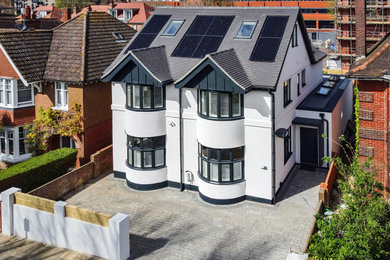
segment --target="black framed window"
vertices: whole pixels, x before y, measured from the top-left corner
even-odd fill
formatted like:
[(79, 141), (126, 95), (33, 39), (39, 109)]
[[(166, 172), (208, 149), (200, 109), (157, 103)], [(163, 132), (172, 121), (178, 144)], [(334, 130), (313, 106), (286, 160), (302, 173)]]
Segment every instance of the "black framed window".
[(292, 154), (291, 136), (291, 126), (287, 129), (287, 133), (284, 139), (284, 163), (286, 163)]
[(239, 93), (231, 92), (217, 92), (211, 91), (199, 90), (198, 101), (198, 114), (203, 117), (211, 119), (222, 119), (242, 118), (244, 113), (243, 104), (243, 95)]
[(302, 74), (301, 79), (302, 77), (302, 86), (303, 88), (306, 84), (306, 72), (305, 74), (306, 70), (304, 68), (301, 73)]
[(298, 46), (298, 35), (297, 30), (298, 32), (297, 25), (296, 23), (294, 26), (292, 40), (292, 47), (294, 47)]
[(283, 93), (284, 101), (284, 107), (285, 107), (291, 103), (292, 102), (291, 97), (291, 79), (289, 79), (284, 82), (283, 92), (285, 93)]
[(199, 143), (199, 174), (201, 178), (207, 181), (218, 183), (232, 183), (244, 180), (244, 146), (235, 148), (227, 149), (215, 149), (204, 146)]
[(164, 88), (160, 87), (152, 86), (148, 85), (144, 85), (126, 84), (126, 107), (131, 109), (140, 110), (159, 110), (164, 108), (164, 96), (165, 98)]
[(127, 145), (128, 149), (127, 156), (127, 163), (131, 168), (148, 169), (155, 169), (165, 167), (165, 136), (150, 137), (142, 138), (138, 137), (134, 137), (127, 135)]
[(298, 73), (297, 76), (297, 94), (299, 97), (300, 93), (300, 80), (301, 82), (300, 77), (300, 73)]

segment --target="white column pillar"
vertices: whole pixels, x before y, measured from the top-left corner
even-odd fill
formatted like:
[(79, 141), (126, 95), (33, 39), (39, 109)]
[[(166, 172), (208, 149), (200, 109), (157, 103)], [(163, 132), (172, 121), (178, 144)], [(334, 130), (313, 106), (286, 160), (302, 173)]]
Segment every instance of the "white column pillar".
[(2, 234), (9, 235), (13, 235), (14, 231), (13, 207), (14, 205), (14, 192), (18, 192), (22, 191), (18, 188), (12, 187), (7, 190), (2, 192), (1, 195), (1, 207), (2, 229)]
[(15, 159), (19, 157), (20, 156), (19, 139), (19, 129), (20, 128), (17, 127), (13, 128), (13, 141), (14, 157)]
[(68, 248), (69, 246), (67, 243), (67, 241), (65, 233), (65, 207), (68, 203), (63, 201), (59, 201), (54, 204), (54, 209), (55, 237), (55, 245), (61, 247)]
[(130, 249), (129, 226), (129, 216), (121, 213), (118, 213), (109, 219), (109, 233), (110, 237), (109, 238), (110, 243), (109, 245), (109, 260), (127, 260), (130, 256)]

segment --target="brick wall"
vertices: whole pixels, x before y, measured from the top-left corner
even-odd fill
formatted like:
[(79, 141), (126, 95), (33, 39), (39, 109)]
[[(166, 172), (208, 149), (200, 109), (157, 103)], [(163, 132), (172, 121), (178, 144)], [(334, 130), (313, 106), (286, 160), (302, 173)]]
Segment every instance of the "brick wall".
[(27, 124), (31, 124), (35, 118), (35, 109), (32, 105), (32, 107), (22, 108), (14, 110), (4, 110), (0, 109), (0, 116), (6, 126), (17, 126)]
[(3, 51), (0, 50), (0, 77), (8, 77), (12, 78), (19, 79), (19, 77), (8, 60), (3, 52)]
[(390, 184), (388, 180), (389, 164), (389, 136), (389, 92), (388, 83), (377, 81), (370, 81), (358, 81), (360, 106), (359, 110), (360, 126), (359, 132), (360, 136), (360, 155), (362, 161), (366, 160), (368, 156), (373, 157), (372, 165), (377, 169), (378, 178), (389, 188)]
[(41, 108), (46, 109), (53, 107), (54, 106), (55, 98), (54, 83), (48, 82), (44, 82), (42, 88), (42, 93), (38, 93), (36, 90), (35, 96), (36, 112), (38, 111), (39, 107), (43, 107)]

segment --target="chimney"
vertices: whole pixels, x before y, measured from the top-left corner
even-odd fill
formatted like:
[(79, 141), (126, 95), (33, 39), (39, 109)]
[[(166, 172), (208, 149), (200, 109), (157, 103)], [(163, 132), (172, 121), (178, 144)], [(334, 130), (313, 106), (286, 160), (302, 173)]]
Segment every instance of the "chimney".
[(73, 13), (76, 14), (80, 11), (78, 9), (76, 5), (73, 9)]
[(111, 0), (110, 2), (111, 8), (112, 10), (115, 6), (114, 0)]
[(25, 19), (31, 19), (32, 18), (31, 15), (31, 10), (30, 6), (26, 6), (25, 9)]
[(88, 5), (87, 11), (92, 11), (91, 5)]
[(68, 8), (64, 9), (61, 10), (62, 14), (61, 21), (64, 22), (65, 22), (71, 19), (72, 11), (72, 9)]
[(355, 16), (356, 22), (355, 26), (356, 30), (356, 53), (357, 57), (365, 57), (366, 55), (366, 4), (365, 0), (356, 0), (355, 3)]

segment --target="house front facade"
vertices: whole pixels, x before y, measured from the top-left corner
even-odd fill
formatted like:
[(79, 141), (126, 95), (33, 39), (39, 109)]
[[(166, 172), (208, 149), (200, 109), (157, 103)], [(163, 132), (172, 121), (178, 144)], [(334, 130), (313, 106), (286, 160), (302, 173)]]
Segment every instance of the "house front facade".
[[(206, 201), (217, 204), (231, 204), (245, 199), (274, 204), (277, 192), (296, 162), (317, 167), (327, 166), (320, 159), (335, 148), (329, 140), (322, 140), (321, 134), (331, 119), (335, 108), (351, 83), (346, 79), (323, 78), (321, 61), (326, 55), (311, 46), (299, 8), (158, 8), (143, 28), (126, 47), (104, 74), (103, 81), (112, 81), (114, 176), (126, 179), (128, 186), (140, 190), (156, 189), (168, 186), (199, 191), (200, 197)], [(319, 92), (321, 87), (328, 89), (327, 95), (319, 95), (322, 106), (298, 106), (304, 102), (312, 103), (311, 94)], [(335, 103), (322, 110), (329, 102), (342, 85), (343, 89)], [(334, 81), (333, 87), (326, 87), (328, 81)], [(350, 116), (351, 108), (344, 116), (343, 120)], [(316, 142), (315, 146), (305, 146), (309, 142)], [(328, 128), (328, 135), (332, 138), (333, 131)], [(342, 121), (336, 132), (343, 130)], [(306, 152), (314, 147), (314, 152)]]

